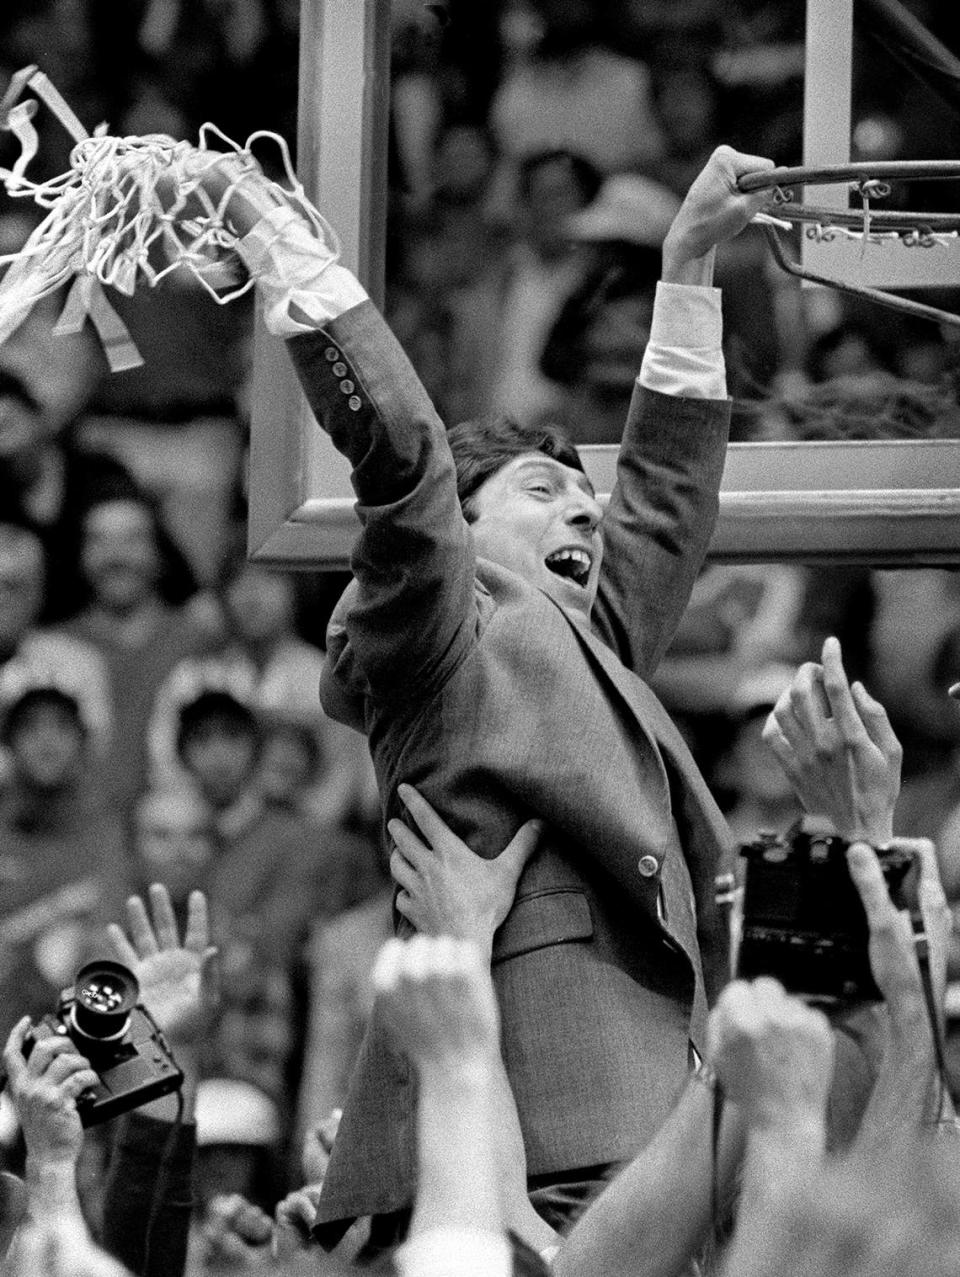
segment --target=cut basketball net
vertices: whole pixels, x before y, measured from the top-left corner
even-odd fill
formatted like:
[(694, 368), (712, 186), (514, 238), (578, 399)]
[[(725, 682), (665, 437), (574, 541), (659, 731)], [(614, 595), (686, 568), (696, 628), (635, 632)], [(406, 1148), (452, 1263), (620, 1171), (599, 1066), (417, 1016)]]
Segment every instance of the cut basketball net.
[[(104, 285), (130, 296), (138, 285), (155, 286), (173, 270), (187, 269), (219, 305), (249, 292), (254, 283), (236, 252), (239, 240), (226, 216), (230, 201), (251, 175), (258, 177), (258, 190), (275, 206), (297, 206), (335, 261), (340, 250), (335, 232), (312, 205), (294, 171), (287, 142), (269, 131), (254, 132), (241, 147), (211, 123), (201, 126), (198, 146), (160, 134), (119, 138), (107, 134), (104, 124), (89, 134), (45, 75), (32, 66), (16, 72), (0, 105), (0, 127), (15, 134), (21, 153), (11, 169), (0, 168), (0, 179), (11, 197), (28, 198), (49, 212), (19, 251), (0, 258), (8, 267), (0, 284), (0, 344), (20, 326), (36, 303), (72, 281), (55, 332), (77, 333), (88, 317), (94, 325), (113, 372), (143, 363), (127, 330), (106, 297)], [(32, 182), (25, 174), (39, 147), (34, 121), (39, 99), (52, 111), (75, 140), (68, 171), (44, 182)], [(266, 180), (252, 153), (253, 144), (266, 139), (278, 146), (286, 184)], [(215, 172), (217, 197), (211, 197), (204, 182)], [(20, 100), (29, 88), (37, 98)], [(210, 150), (213, 141), (223, 150)]]
[[(759, 213), (753, 220), (762, 226), (775, 260), (783, 270), (801, 279), (861, 297), (887, 307), (954, 326), (960, 326), (960, 315), (910, 299), (809, 271), (787, 257), (779, 234), (801, 223), (808, 238), (826, 243), (841, 237), (861, 242), (861, 257), (871, 247), (898, 244), (908, 248), (956, 249), (960, 240), (960, 213), (878, 210), (874, 202), (890, 195), (890, 181), (960, 180), (960, 161), (851, 163), (847, 166), (779, 168), (743, 175), (737, 185), (745, 192), (771, 189), (776, 212)], [(807, 205), (793, 200), (792, 186), (809, 184), (826, 185), (845, 182), (860, 195), (860, 209), (838, 210)]]

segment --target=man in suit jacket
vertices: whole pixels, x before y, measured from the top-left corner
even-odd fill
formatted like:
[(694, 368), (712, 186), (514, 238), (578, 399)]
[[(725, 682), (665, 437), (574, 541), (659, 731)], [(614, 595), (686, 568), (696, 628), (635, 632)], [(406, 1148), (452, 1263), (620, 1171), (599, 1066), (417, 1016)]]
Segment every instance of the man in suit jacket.
[[(495, 856), (525, 819), (539, 815), (547, 827), (493, 947), (493, 973), (502, 1012), (504, 1058), (519, 1110), (530, 1174), (542, 1181), (600, 1178), (602, 1169), (631, 1157), (658, 1128), (686, 1077), (693, 1048), (701, 1050), (709, 995), (726, 976), (726, 936), (714, 902), (714, 877), (727, 838), (722, 818), (679, 734), (645, 682), (669, 642), (705, 553), (715, 519), (729, 413), (723, 376), (718, 298), (711, 284), (714, 244), (739, 232), (763, 201), (737, 192), (737, 176), (770, 163), (720, 147), (696, 181), (665, 242), (663, 282), (641, 378), (626, 425), (615, 488), (604, 513), (575, 457), (550, 432), (518, 437), (507, 428), (456, 440), (457, 466), (442, 425), (399, 346), (361, 289), (290, 208), (279, 208), (251, 178), (232, 199), (229, 211), (273, 331), (283, 335), (317, 420), (351, 462), (362, 530), (353, 556), (354, 581), (332, 620), (322, 696), (328, 712), (362, 727), (369, 737), (386, 819), (403, 813), (395, 789), (404, 780), (416, 786), (478, 855)], [(411, 1077), (375, 1020), (364, 1043), (326, 1180), (317, 1221), (331, 1239), (350, 1217), (401, 1211), (413, 1198), (415, 1105)]]

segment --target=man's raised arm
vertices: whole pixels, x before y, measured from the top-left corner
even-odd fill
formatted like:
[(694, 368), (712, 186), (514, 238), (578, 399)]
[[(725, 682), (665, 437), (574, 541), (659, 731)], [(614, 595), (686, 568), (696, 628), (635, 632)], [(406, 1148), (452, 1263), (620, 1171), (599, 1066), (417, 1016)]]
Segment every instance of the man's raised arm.
[(204, 186), (218, 200), (236, 183), (225, 212), (232, 227), (242, 238), (238, 251), (255, 278), (268, 330), (284, 339), (315, 418), (350, 462), (362, 531), (352, 558), (357, 590), (349, 605), (349, 641), (365, 685), (382, 699), (425, 698), (458, 661), (469, 638), (473, 604), (474, 556), (457, 497), (454, 466), (440, 419), (398, 342), (353, 275), (337, 263), (333, 237), (285, 202), (261, 174), (255, 171), (238, 181), (236, 162), (226, 157), (221, 164), (202, 168)]
[(671, 640), (703, 560), (716, 519), (719, 487), (726, 451), (729, 414), (721, 339), (720, 291), (712, 287), (715, 247), (739, 233), (770, 197), (765, 192), (746, 196), (737, 189), (737, 179), (744, 173), (772, 167), (772, 161), (723, 146), (716, 149), (690, 189), (666, 237), (652, 325), (618, 460), (618, 476), (603, 523), (605, 554), (595, 613), (596, 628), (630, 668), (647, 678)]

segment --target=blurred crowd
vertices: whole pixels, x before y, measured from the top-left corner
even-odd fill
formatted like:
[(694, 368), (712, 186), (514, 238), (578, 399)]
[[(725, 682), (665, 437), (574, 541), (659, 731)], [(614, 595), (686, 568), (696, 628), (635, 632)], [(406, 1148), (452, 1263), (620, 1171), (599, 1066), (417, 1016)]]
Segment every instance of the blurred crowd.
[[(62, 296), (43, 302), (0, 351), (0, 1039), (22, 1015), (46, 1015), (130, 894), (164, 882), (178, 927), (187, 925), (191, 892), (206, 894), (222, 987), (201, 1043), (196, 1106), (202, 1200), (233, 1192), (268, 1210), (299, 1180), (300, 1143), (340, 1107), (373, 995), (367, 980), (375, 952), (392, 931), (387, 855), (380, 843), (378, 797), (364, 740), (322, 716), (317, 696), (326, 621), (346, 577), (270, 572), (244, 556), (253, 308), (248, 299), (217, 308), (185, 273), (114, 302), (145, 363), (112, 376), (94, 334), (55, 335)], [(618, 440), (649, 327), (664, 235), (690, 183), (718, 142), (797, 164), (802, 149), (803, 13), (789, 0), (450, 0), (394, 0), (386, 316), (448, 424), (490, 412), (563, 425), (581, 445)], [(887, 571), (794, 564), (708, 565), (653, 686), (682, 728), (738, 839), (791, 825), (801, 806), (760, 732), (800, 661), (817, 658), (827, 634), (841, 638), (847, 671), (879, 695), (906, 750), (898, 831), (960, 847), (960, 716), (944, 690), (960, 678), (960, 580), (954, 570)], [(106, 120), (114, 134), (164, 133), (193, 140), (206, 119), (238, 141), (263, 128), (296, 140), (298, 0), (8, 0), (0, 17), (0, 90), (20, 66), (39, 64), (88, 127)], [(757, 232), (721, 250), (725, 348), (737, 439), (960, 438), (960, 348), (955, 331), (889, 314), (822, 291), (808, 297), (774, 267)], [(960, 120), (867, 43), (858, 46), (853, 143), (858, 158), (941, 158), (960, 154)], [(0, 199), (0, 254), (16, 253), (38, 218), (28, 200)], [(67, 168), (70, 142), (54, 118), (41, 113), (35, 177)], [(941, 40), (960, 54), (960, 16), (948, 0), (919, 0), (910, 7)], [(80, 1179), (88, 1218), (102, 1211), (104, 1142), (85, 1144)], [(0, 1110), (0, 1156), (9, 1170), (23, 1169), (24, 1143), (7, 1099)], [(11, 162), (13, 141), (1, 135), (0, 164)]]

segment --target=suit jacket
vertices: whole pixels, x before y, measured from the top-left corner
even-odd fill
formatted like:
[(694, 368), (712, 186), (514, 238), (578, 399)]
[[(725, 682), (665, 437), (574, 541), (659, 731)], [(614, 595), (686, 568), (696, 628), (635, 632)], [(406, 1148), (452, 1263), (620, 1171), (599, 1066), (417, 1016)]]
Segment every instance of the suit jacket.
[[(657, 1130), (687, 1076), (689, 1041), (702, 1045), (709, 991), (727, 975), (726, 932), (714, 903), (715, 869), (728, 841), (724, 822), (679, 734), (642, 678), (652, 670), (675, 630), (713, 528), (729, 418), (727, 402), (684, 400), (638, 390), (627, 421), (616, 486), (603, 522), (605, 555), (592, 628), (514, 573), (477, 557), (457, 499), (454, 469), (442, 424), (395, 340), (373, 307), (365, 302), (319, 332), (296, 337), (288, 345), (317, 419), (351, 461), (362, 531), (353, 557), (354, 581), (332, 619), (321, 695), (327, 711), (364, 729), (368, 735), (387, 819), (403, 814), (395, 789), (402, 780), (414, 784), (479, 855), (496, 856), (523, 821), (540, 814), (549, 827), (520, 881), (516, 902), (494, 941), (493, 973), (502, 1015), (504, 1057), (520, 1116), (532, 1175), (627, 1159)], [(409, 1071), (374, 1018), (363, 1046), (321, 1198), (319, 1224), (408, 1206), (415, 1183), (414, 1090)]]

